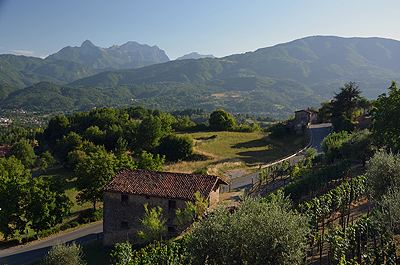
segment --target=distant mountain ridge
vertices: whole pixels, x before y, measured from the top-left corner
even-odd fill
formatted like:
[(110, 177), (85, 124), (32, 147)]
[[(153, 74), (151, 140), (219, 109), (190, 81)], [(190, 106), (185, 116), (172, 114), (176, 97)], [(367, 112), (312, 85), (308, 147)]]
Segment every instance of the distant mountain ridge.
[(193, 53), (186, 54), (182, 56), (177, 58), (176, 60), (193, 59), (210, 58), (214, 58), (216, 57), (211, 54), (206, 55), (200, 54), (196, 52), (191, 52)]
[(280, 79), (292, 79), (304, 84), (311, 88), (316, 94), (332, 96), (332, 91), (345, 82), (354, 81), (360, 84), (365, 96), (373, 98), (384, 92), (391, 80), (400, 80), (400, 41), (380, 38), (345, 38), (330, 36), (315, 36), (304, 38), (243, 54), (238, 54), (220, 58), (210, 58), (195, 60), (176, 60), (162, 64), (152, 65), (144, 68), (114, 71), (103, 73), (75, 81), (71, 85), (84, 85), (108, 87), (130, 84), (162, 82), (176, 82), (203, 83), (237, 76), (244, 77), (257, 76)]
[(114, 45), (108, 48), (96, 47), (90, 40), (85, 40), (80, 47), (74, 47), (68, 46), (63, 48), (58, 52), (48, 56), (45, 60), (53, 60), (57, 59), (68, 60), (88, 66), (97, 72), (101, 72), (114, 69), (123, 69), (136, 68), (169, 61), (169, 59), (165, 52), (156, 46), (151, 46), (144, 44), (140, 44), (133, 41), (128, 42), (120, 46)]
[[(252, 113), (280, 118), (288, 118), (294, 110), (314, 106), (318, 108), (322, 100), (330, 100), (345, 82), (354, 81), (359, 85), (363, 96), (373, 99), (386, 92), (392, 81), (400, 81), (400, 41), (380, 38), (344, 38), (332, 36), (312, 36), (242, 54), (237, 54), (219, 58), (207, 58), (169, 61), (138, 68), (122, 69), (102, 72), (97, 74), (87, 75), (64, 86), (53, 86), (48, 83), (27, 87), (24, 91), (15, 91), (11, 83), (18, 81), (28, 86), (29, 82), (44, 81), (60, 84), (66, 84), (59, 80), (63, 71), (57, 71), (51, 75), (46, 75), (52, 70), (38, 67), (43, 61), (51, 63), (68, 61), (55, 61), (29, 57), (5, 56), (0, 57), (0, 107), (11, 108), (15, 106), (37, 110), (53, 106), (58, 109), (68, 107), (81, 110), (89, 107), (138, 105), (170, 111), (189, 108), (200, 108), (211, 111), (217, 108), (222, 108), (230, 112)], [(126, 50), (134, 50), (133, 46), (141, 45), (133, 42), (118, 46), (111, 46), (105, 54), (105, 49), (94, 46), (91, 42), (87, 41), (80, 46), (81, 51), (74, 49), (67, 49), (80, 58), (87, 56), (93, 59), (97, 53), (106, 58), (115, 58), (126, 55)], [(37, 97), (38, 93), (47, 96), (46, 104), (41, 103), (45, 97)], [(92, 71), (89, 67), (74, 62), (74, 67), (85, 67)], [(46, 94), (46, 87), (52, 88), (51, 93)], [(98, 64), (106, 62), (101, 60), (93, 60)], [(65, 73), (71, 73), (68, 67), (59, 69), (66, 69)], [(72, 73), (82, 73), (83, 69)], [(145, 58), (144, 53), (140, 53)]]
[(44, 81), (52, 82), (58, 84), (65, 84), (73, 81), (77, 79), (89, 76), (96, 74), (96, 72), (89, 67), (75, 62), (63, 60), (44, 60), (40, 58), (19, 55), (3, 54), (0, 57), (0, 85), (10, 86), (11, 87), (22, 88), (33, 85), (33, 84)]

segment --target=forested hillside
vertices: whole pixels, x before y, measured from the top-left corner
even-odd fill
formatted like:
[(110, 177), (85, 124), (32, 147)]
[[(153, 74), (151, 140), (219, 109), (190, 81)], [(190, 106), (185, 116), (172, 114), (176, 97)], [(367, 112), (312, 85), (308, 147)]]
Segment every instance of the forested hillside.
[[(208, 58), (170, 61), (139, 68), (108, 71), (93, 75), (94, 71), (79, 64), (62, 61), (54, 61), (28, 57), (7, 55), (2, 55), (1, 88), (1, 108), (21, 108), (39, 110), (87, 110), (93, 107), (141, 105), (148, 108), (158, 108), (167, 111), (191, 108), (200, 108), (210, 111), (221, 108), (233, 113), (238, 112), (272, 116), (276, 118), (288, 118), (295, 110), (313, 106), (318, 107), (321, 101), (330, 99), (335, 91), (345, 82), (353, 81), (358, 83), (366, 98), (375, 98), (389, 86), (392, 80), (400, 80), (400, 41), (378, 38), (346, 38), (317, 36), (309, 37), (243, 54), (232, 55), (222, 58)], [(62, 54), (66, 58), (77, 61), (90, 58), (98, 69), (128, 67), (122, 65), (123, 50), (132, 52), (139, 44), (129, 43), (104, 50), (87, 41), (80, 48), (70, 47), (62, 53), (49, 57), (54, 59)], [(74, 81), (54, 90), (54, 85), (47, 83), (31, 86), (41, 80), (63, 85), (67, 80)], [(27, 88), (18, 92), (16, 88), (22, 88), (25, 84)], [(50, 90), (46, 93), (47, 85)], [(94, 55), (101, 54), (101, 58)]]
[(44, 60), (39, 58), (24, 56), (19, 56), (8, 54), (2, 54), (0, 57), (0, 85), (9, 86), (21, 89), (39, 82), (46, 81), (61, 84), (65, 84), (74, 80), (92, 75), (97, 73), (90, 68), (81, 64), (64, 60)]
[[(400, 77), (400, 41), (378, 38), (346, 38), (317, 36), (309, 37), (243, 54), (231, 55), (224, 58), (176, 61), (151, 66), (135, 70), (115, 71), (107, 72), (73, 82), (73, 84), (109, 87), (127, 84), (136, 84), (162, 82), (189, 82), (193, 84), (202, 83), (208, 84), (211, 80), (215, 85), (221, 80), (232, 77), (249, 77), (260, 76), (278, 79), (293, 79), (310, 87), (317, 93), (330, 98), (332, 90), (347, 81), (352, 80), (362, 84), (365, 96), (372, 98), (384, 92), (384, 87)], [(243, 88), (249, 90), (254, 88), (249, 84), (243, 83)]]

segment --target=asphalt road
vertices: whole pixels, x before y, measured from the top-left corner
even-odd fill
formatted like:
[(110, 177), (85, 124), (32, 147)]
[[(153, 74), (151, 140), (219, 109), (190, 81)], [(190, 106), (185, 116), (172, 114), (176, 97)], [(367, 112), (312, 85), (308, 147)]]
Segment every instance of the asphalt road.
[(2, 250), (0, 250), (0, 265), (20, 265), (24, 264), (43, 258), (48, 252), (50, 248), (54, 245), (58, 243), (70, 243), (74, 241), (77, 243), (82, 244), (95, 240), (103, 236), (103, 223), (101, 222), (65, 234), (35, 243), (22, 247), (18, 247)]
[[(324, 123), (320, 124), (312, 124), (309, 128), (312, 141), (311, 146), (318, 150), (318, 154), (322, 154), (321, 145), (322, 140), (330, 133), (331, 123)], [(258, 172), (249, 175), (234, 179), (231, 182), (230, 189), (235, 190), (248, 189), (252, 187), (252, 183), (254, 184), (259, 181), (258, 177), (260, 176)], [(301, 154), (300, 154), (290, 159), (292, 165), (297, 164), (300, 159), (305, 157)], [(225, 192), (229, 190), (229, 185), (222, 188), (221, 192)]]
[(324, 123), (320, 124), (314, 124), (310, 126), (310, 135), (311, 133), (313, 139), (312, 146), (313, 148), (317, 149), (318, 153), (318, 154), (322, 154), (321, 143), (324, 138), (331, 132), (331, 128), (332, 124), (330, 123)]

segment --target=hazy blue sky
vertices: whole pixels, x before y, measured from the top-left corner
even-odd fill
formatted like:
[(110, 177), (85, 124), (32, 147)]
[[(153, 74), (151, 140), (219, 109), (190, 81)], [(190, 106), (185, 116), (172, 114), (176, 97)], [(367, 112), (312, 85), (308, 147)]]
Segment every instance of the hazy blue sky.
[(42, 57), (56, 52), (66, 46), (79, 46), (87, 39), (91, 40), (96, 46), (109, 47), (115, 44), (121, 45), (129, 41), (136, 41), (143, 44), (155, 45), (164, 50), (171, 60), (194, 51), (204, 54), (212, 54), (219, 57), (237, 53), (242, 53), (312, 35), (332, 35), (344, 37), (381, 37), (400, 40), (400, 0), (259, 0), (255, 1), (233, 0), (118, 0), (0, 0), (0, 54), (9, 53)]

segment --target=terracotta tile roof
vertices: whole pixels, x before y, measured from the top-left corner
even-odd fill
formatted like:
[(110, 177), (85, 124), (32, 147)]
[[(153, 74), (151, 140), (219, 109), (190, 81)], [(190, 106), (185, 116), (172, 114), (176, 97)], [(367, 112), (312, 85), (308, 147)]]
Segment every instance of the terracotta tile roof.
[(103, 191), (139, 195), (187, 200), (194, 201), (195, 199), (194, 193), (199, 190), (202, 197), (207, 198), (215, 185), (223, 184), (227, 185), (228, 184), (217, 176), (209, 175), (201, 175), (178, 173), (153, 171), (134, 169), (129, 169), (123, 168), (115, 176), (103, 189)]
[(10, 151), (11, 147), (12, 146), (0, 146), (0, 155), (8, 155), (6, 154)]
[(319, 111), (315, 111), (309, 108), (307, 109), (296, 111), (294, 112), (296, 113), (301, 112), (305, 112), (311, 114), (317, 114), (318, 112)]

